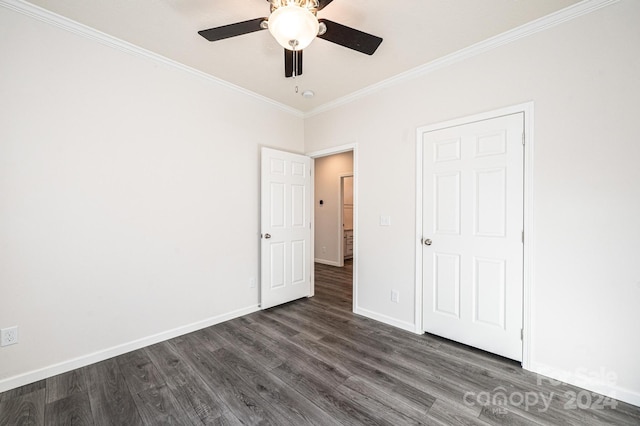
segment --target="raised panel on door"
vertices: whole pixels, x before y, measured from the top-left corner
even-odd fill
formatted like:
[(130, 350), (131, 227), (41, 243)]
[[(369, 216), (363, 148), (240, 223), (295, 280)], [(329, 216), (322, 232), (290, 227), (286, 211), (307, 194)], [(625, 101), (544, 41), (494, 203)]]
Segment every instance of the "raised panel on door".
[(283, 176), (285, 175), (286, 165), (285, 160), (278, 158), (270, 158), (269, 161), (269, 170), (271, 175), (273, 176), (278, 175)]
[(522, 360), (522, 343), (520, 339), (522, 324), (522, 291), (523, 249), (521, 237), (523, 226), (523, 157), (522, 136), (524, 129), (522, 113), (421, 133), (423, 164), (422, 170), (423, 186), (422, 226), (424, 239), (431, 240), (431, 245), (422, 245), (423, 297), (423, 330), (432, 333), (514, 359)]
[(474, 170), (475, 187), (473, 196), (474, 200), (474, 231), (476, 236), (495, 237), (505, 237), (507, 221), (506, 218), (506, 177), (507, 173), (506, 168), (492, 168), (494, 169)]
[(477, 134), (475, 138), (475, 157), (489, 156), (494, 155), (502, 155), (507, 153), (507, 132), (504, 128), (499, 130), (486, 133)]
[(477, 322), (481, 322), (487, 325), (504, 329), (506, 312), (505, 263), (504, 259), (498, 259), (474, 258), (473, 285), (473, 320)]
[(270, 264), (269, 287), (271, 289), (283, 288), (285, 284), (285, 266), (286, 268), (285, 254), (286, 248), (283, 242), (269, 243), (269, 260)]
[(437, 163), (438, 162), (442, 162), (460, 160), (461, 150), (461, 139), (458, 137), (456, 137), (451, 139), (437, 140), (433, 142), (433, 161)]
[(306, 216), (306, 206), (307, 196), (305, 186), (300, 184), (291, 185), (291, 226), (295, 228), (302, 228), (308, 225), (308, 219)]
[(286, 198), (285, 193), (286, 189), (284, 183), (278, 182), (271, 182), (269, 186), (270, 194), (270, 228), (285, 228), (285, 218)]
[(459, 318), (460, 314), (460, 256), (455, 254), (438, 253), (434, 253), (434, 279), (433, 294), (434, 300), (433, 307), (433, 311), (438, 314), (447, 315)]
[(433, 191), (434, 195), (434, 234), (442, 234), (459, 235), (460, 231), (460, 195), (460, 173), (456, 171), (447, 173), (437, 173), (433, 175), (434, 181)]
[(291, 175), (297, 177), (302, 178), (302, 180), (306, 180), (307, 170), (309, 165), (308, 161), (305, 156), (305, 161), (298, 161), (292, 160), (290, 164), (291, 164)]
[(309, 273), (306, 267), (306, 242), (303, 240), (299, 240), (295, 241), (292, 241), (291, 246), (292, 259), (291, 282), (292, 285), (299, 285), (305, 283)]

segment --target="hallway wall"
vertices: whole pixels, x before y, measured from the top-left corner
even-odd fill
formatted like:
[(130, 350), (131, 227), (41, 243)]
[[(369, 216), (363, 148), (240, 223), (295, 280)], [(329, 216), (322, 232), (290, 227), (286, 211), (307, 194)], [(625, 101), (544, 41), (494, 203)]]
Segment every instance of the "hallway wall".
[[(342, 226), (339, 219), (341, 206), (340, 193), (340, 176), (353, 173), (353, 153), (351, 151), (315, 159), (315, 180), (314, 184), (315, 198), (314, 203), (315, 225), (315, 262), (336, 266), (340, 265), (339, 248), (343, 243), (339, 236), (339, 231)], [(323, 205), (318, 204), (323, 199)]]

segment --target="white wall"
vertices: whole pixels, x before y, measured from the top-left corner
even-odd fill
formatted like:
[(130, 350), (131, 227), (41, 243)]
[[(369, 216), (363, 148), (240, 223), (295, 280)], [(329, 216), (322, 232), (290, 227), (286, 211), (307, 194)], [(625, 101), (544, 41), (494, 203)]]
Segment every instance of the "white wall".
[[(340, 266), (340, 247), (343, 243), (339, 236), (339, 232), (341, 227), (340, 218), (341, 203), (340, 194), (341, 176), (353, 173), (353, 152), (350, 151), (315, 159), (314, 202), (314, 215), (315, 229), (314, 239), (315, 261), (336, 266)], [(323, 205), (318, 204), (323, 199)]]
[(258, 307), (258, 288), (249, 288), (249, 278), (259, 276), (259, 145), (303, 152), (303, 119), (253, 97), (154, 60), (124, 52), (0, 7), (0, 301), (0, 328), (19, 325), (20, 343), (0, 349), (0, 391), (46, 375), (219, 320)]
[[(640, 180), (638, 128), (640, 113), (640, 1), (626, 0), (513, 43), (385, 89), (341, 107), (305, 119), (305, 150), (311, 152), (354, 141), (358, 143), (359, 189), (359, 223), (358, 306), (379, 318), (386, 317), (393, 323), (414, 324), (415, 218), (415, 131), (417, 127), (529, 101), (535, 101), (534, 203), (533, 274), (532, 369), (640, 404), (640, 342), (636, 326), (640, 323)], [(391, 215), (392, 227), (379, 227), (376, 219), (381, 214)], [(581, 383), (580, 374), (591, 374), (605, 383)], [(391, 303), (389, 296), (392, 286), (400, 291), (400, 304)], [(615, 381), (603, 376), (602, 372), (615, 373)]]

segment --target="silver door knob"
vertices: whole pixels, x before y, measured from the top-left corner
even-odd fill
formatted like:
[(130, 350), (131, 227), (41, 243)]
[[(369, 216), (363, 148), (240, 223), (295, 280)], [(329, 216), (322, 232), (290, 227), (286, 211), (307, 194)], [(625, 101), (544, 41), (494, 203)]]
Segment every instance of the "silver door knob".
[(425, 239), (424, 242), (425, 245), (430, 246), (432, 244), (432, 240), (430, 239)]
[(270, 239), (271, 237), (271, 235), (267, 233), (266, 235), (265, 233), (265, 239)]

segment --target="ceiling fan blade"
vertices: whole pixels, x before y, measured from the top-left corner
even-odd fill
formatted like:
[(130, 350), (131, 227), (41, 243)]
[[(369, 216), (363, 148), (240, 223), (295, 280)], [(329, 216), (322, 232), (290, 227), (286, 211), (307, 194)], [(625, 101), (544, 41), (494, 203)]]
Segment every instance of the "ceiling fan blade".
[(319, 19), (319, 21), (325, 24), (327, 29), (326, 32), (318, 37), (337, 44), (360, 52), (371, 56), (376, 50), (383, 40), (382, 38), (360, 31), (326, 19)]
[(296, 51), (292, 51), (284, 48), (285, 70), (285, 77), (290, 77), (302, 75), (303, 67), (302, 69), (303, 57), (303, 50)]
[(321, 10), (332, 2), (334, 0), (319, 0), (319, 6), (317, 10)]
[(263, 29), (260, 24), (268, 18), (258, 18), (250, 20), (235, 23), (213, 28), (199, 31), (198, 34), (210, 41), (216, 41), (249, 33), (262, 30)]

